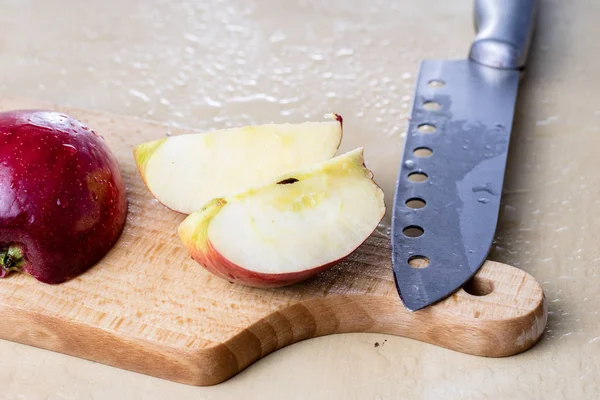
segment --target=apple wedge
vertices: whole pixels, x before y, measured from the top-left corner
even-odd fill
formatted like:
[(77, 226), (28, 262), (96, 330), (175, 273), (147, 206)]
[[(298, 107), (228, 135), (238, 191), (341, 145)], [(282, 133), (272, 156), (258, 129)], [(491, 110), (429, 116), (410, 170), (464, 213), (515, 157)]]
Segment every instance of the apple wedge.
[(164, 205), (178, 212), (189, 214), (197, 210), (213, 198), (224, 197), (271, 182), (276, 176), (304, 168), (333, 157), (340, 144), (342, 135), (342, 118), (335, 114), (327, 114), (328, 121), (293, 124), (270, 124), (175, 136), (141, 144), (135, 147), (134, 155), (141, 177), (153, 195)]
[(200, 210), (188, 216), (178, 227), (179, 236), (194, 260), (214, 274), (230, 281), (249, 286), (260, 287), (276, 287), (288, 285), (304, 280), (330, 267), (344, 258), (363, 243), (378, 225), (385, 213), (384, 194), (372, 179), (373, 175), (364, 165), (363, 149), (359, 148), (306, 169), (281, 176), (276, 182), (224, 198), (218, 198), (211, 201)]

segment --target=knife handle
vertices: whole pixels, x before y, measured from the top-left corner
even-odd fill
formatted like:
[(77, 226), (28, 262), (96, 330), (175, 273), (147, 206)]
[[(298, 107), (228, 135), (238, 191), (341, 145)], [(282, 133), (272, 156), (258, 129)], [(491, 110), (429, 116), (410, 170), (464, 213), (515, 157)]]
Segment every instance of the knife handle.
[(474, 13), (474, 20), (476, 35), (471, 47), (469, 58), (476, 62), (490, 67), (502, 69), (521, 69), (525, 66), (534, 28), (534, 23), (537, 7), (537, 0), (475, 0)]

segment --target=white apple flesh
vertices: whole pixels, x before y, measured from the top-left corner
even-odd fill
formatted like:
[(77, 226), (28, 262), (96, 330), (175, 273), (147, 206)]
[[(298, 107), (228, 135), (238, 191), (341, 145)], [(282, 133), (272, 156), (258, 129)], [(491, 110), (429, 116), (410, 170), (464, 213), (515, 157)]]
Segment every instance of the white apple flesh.
[(310, 278), (345, 258), (365, 241), (376, 228), (385, 214), (384, 194), (372, 179), (373, 175), (364, 165), (363, 150), (360, 148), (304, 170), (281, 176), (276, 182), (225, 198), (214, 199), (200, 210), (188, 216), (181, 224), (178, 230), (180, 237), (193, 259), (209, 271), (232, 282), (255, 287), (276, 287), (288, 285)]
[(342, 136), (342, 118), (334, 114), (328, 114), (328, 121), (293, 124), (270, 124), (175, 136), (141, 144), (134, 149), (134, 155), (141, 177), (153, 195), (163, 204), (169, 208), (182, 213), (189, 214), (197, 210), (213, 198), (224, 197), (272, 182), (273, 178), (292, 171), (304, 168), (333, 157), (340, 144)]

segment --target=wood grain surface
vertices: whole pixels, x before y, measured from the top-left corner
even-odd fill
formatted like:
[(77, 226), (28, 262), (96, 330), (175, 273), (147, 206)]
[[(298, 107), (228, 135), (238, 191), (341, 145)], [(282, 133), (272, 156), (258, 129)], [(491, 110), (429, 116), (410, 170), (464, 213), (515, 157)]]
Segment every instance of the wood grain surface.
[[(74, 280), (54, 286), (39, 283), (29, 276), (15, 274), (0, 282), (0, 338), (31, 345), (191, 385), (211, 385), (224, 381), (267, 354), (292, 343), (317, 336), (347, 332), (376, 332), (404, 336), (473, 355), (496, 357), (512, 355), (526, 350), (538, 340), (546, 325), (547, 305), (543, 291), (535, 279), (521, 270), (488, 260), (467, 288), (470, 294), (462, 290), (437, 305), (412, 313), (402, 306), (395, 288), (391, 268), (389, 238), (377, 232), (346, 260), (311, 280), (285, 288), (262, 290), (235, 285), (211, 275), (189, 258), (175, 232), (184, 216), (164, 208), (153, 198), (138, 175), (132, 155), (134, 144), (164, 136), (168, 130), (166, 126), (143, 120), (14, 99), (0, 99), (0, 110), (31, 108), (59, 110), (82, 120), (103, 135), (119, 161), (127, 186), (129, 208), (126, 228), (116, 246), (98, 265)], [(187, 131), (169, 128), (174, 135)]]

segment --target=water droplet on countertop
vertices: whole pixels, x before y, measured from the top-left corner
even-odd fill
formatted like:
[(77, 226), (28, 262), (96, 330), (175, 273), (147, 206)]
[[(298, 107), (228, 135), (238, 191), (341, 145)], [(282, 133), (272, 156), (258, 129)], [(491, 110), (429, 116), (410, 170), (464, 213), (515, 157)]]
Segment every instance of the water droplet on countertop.
[(130, 89), (129, 92), (129, 94), (138, 99), (144, 102), (150, 102), (150, 98), (144, 93), (138, 90), (134, 89)]
[(287, 37), (284, 33), (280, 32), (276, 32), (269, 37), (269, 41), (272, 43), (278, 43), (284, 41)]
[(346, 57), (351, 56), (354, 54), (354, 50), (349, 48), (342, 48), (335, 53), (335, 57)]
[(548, 125), (552, 123), (558, 119), (558, 116), (551, 116), (543, 120), (540, 120), (536, 121), (536, 126), (543, 126)]

